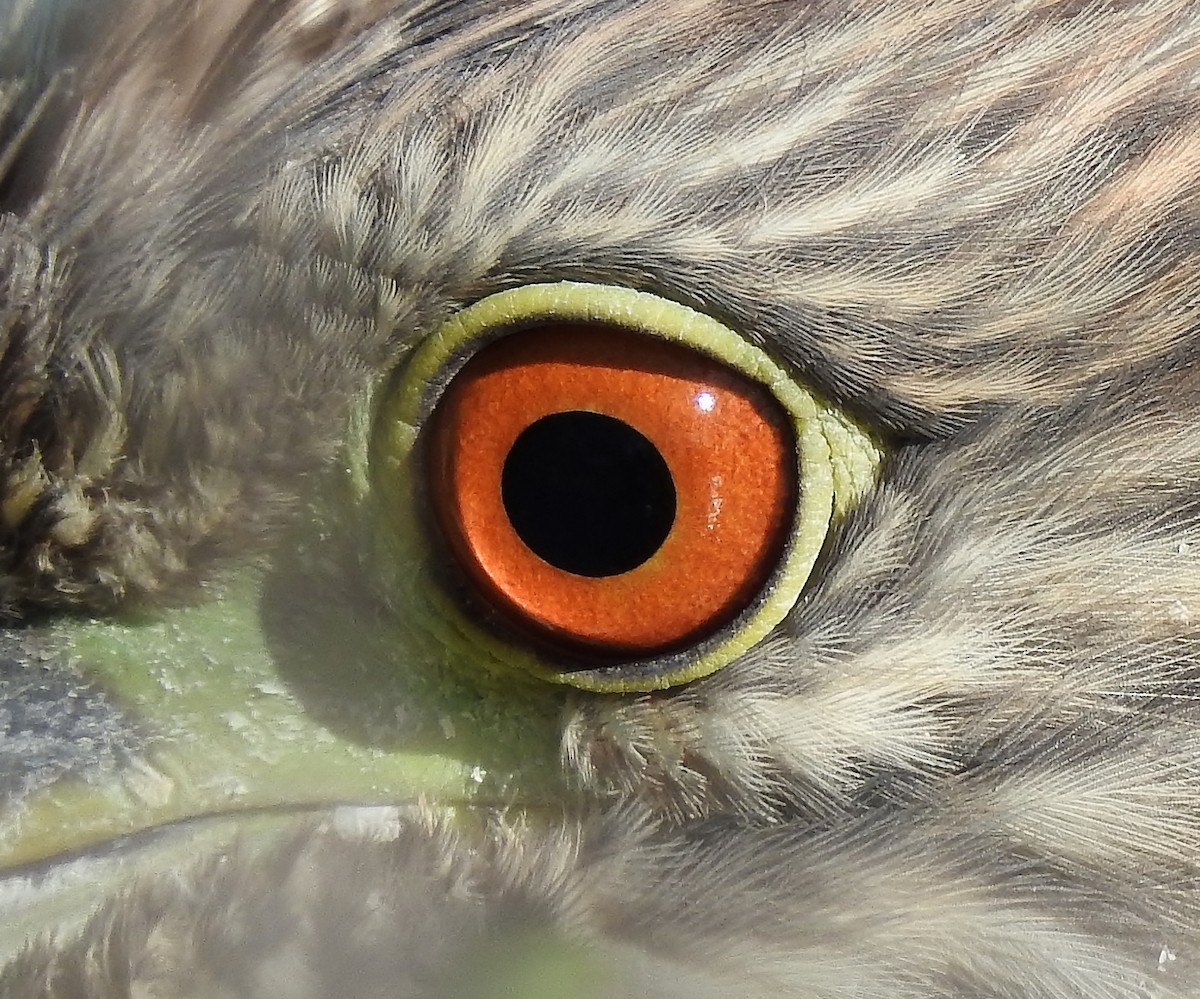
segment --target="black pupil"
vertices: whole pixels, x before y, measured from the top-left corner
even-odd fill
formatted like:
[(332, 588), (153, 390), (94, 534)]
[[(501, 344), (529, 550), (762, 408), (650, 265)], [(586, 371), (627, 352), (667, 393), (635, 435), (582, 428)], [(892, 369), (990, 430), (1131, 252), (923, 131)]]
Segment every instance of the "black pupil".
[(676, 509), (676, 493), (670, 470), (658, 449), (631, 425), (609, 416), (581, 410), (552, 414), (535, 421), (518, 436), (505, 460), (501, 483), (503, 504), (516, 533), (535, 554), (555, 567), (581, 576), (604, 577), (625, 573), (644, 563), (659, 549), (672, 527)]

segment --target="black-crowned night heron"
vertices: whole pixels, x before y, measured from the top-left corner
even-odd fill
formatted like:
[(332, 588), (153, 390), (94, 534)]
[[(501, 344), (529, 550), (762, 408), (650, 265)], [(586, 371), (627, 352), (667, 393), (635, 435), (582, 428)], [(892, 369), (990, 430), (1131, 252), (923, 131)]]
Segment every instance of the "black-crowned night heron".
[(1200, 476), (1199, 373), (1200, 7), (1189, 0), (829, 0), (412, 0), (7, 0), (0, 49), (4, 119), (0, 231), (0, 639), (0, 996), (35, 997), (794, 996), (816, 999), (1191, 999), (1200, 993)]

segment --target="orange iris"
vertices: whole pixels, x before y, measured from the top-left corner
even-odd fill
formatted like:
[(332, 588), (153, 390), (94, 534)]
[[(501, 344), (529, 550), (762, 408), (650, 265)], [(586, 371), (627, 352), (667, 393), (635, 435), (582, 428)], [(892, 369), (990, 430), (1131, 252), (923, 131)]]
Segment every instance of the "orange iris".
[(797, 502), (797, 465), (794, 435), (787, 415), (768, 390), (704, 354), (665, 340), (605, 325), (574, 323), (543, 326), (511, 334), (479, 350), (450, 382), (431, 417), (428, 458), (434, 504), (442, 532), (475, 590), (515, 629), (566, 652), (609, 658), (672, 651), (719, 630), (755, 600), (781, 560)]

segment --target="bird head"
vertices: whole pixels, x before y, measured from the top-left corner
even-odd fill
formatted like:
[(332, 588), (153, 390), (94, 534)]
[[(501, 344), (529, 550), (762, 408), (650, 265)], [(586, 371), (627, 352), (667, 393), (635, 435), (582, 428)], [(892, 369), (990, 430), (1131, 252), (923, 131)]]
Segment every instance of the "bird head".
[(0, 994), (31, 997), (488, 995), (922, 997), (1193, 996), (1200, 911), (1200, 729), (1196, 718), (1199, 437), (1194, 419), (1200, 16), (1179, 0), (1116, 4), (659, 2), (44, 2), (0, 7), (0, 170), (0, 714), (8, 730), (0, 751)]

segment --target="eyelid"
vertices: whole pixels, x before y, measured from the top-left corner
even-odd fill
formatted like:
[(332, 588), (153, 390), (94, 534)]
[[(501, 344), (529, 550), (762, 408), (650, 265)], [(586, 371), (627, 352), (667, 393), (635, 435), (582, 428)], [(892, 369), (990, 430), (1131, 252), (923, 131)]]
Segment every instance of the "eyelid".
[[(373, 549), (372, 566), (387, 601), (414, 623), (434, 631), (450, 657), (477, 671), (480, 665), (511, 675), (514, 670), (544, 681), (606, 692), (645, 691), (681, 684), (711, 673), (756, 644), (788, 613), (798, 597), (834, 519), (851, 508), (872, 483), (882, 453), (872, 437), (849, 418), (800, 386), (767, 354), (719, 322), (681, 304), (633, 289), (566, 282), (527, 286), (492, 295), (458, 312), (425, 340), (357, 418), (357, 458), (351, 462), (351, 478), (366, 516)], [(469, 618), (437, 572), (438, 550), (427, 540), (428, 523), (416, 514), (422, 500), (417, 471), (417, 440), (447, 383), (478, 348), (502, 334), (543, 321), (605, 324), (686, 345), (766, 387), (792, 420), (802, 483), (792, 534), (779, 566), (757, 599), (728, 627), (681, 652), (593, 668), (536, 652)]]

